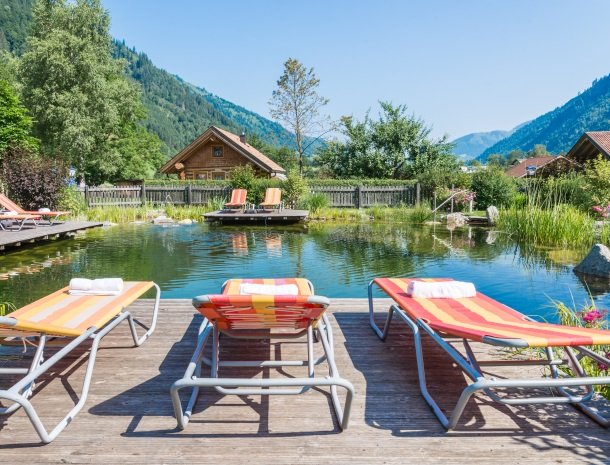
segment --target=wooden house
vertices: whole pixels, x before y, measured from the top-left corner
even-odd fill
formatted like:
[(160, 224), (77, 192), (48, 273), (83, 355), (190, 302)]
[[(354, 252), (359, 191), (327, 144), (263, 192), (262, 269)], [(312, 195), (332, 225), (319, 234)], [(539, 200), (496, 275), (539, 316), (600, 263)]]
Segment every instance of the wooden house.
[(232, 170), (239, 166), (251, 165), (258, 177), (272, 177), (285, 178), (286, 171), (272, 160), (247, 143), (245, 134), (240, 136), (211, 125), (207, 130), (162, 166), (160, 172), (166, 174), (178, 174), (180, 179), (222, 180), (230, 179)]
[(595, 159), (601, 154), (604, 159), (610, 160), (610, 131), (593, 131), (589, 132), (585, 132), (570, 150), (567, 155), (567, 158), (583, 165), (588, 161)]
[(576, 169), (580, 166), (574, 161), (560, 155), (558, 156), (546, 156), (534, 157), (523, 160), (516, 164), (508, 168), (505, 172), (506, 175), (517, 178), (521, 178), (531, 176), (542, 177), (559, 175)]

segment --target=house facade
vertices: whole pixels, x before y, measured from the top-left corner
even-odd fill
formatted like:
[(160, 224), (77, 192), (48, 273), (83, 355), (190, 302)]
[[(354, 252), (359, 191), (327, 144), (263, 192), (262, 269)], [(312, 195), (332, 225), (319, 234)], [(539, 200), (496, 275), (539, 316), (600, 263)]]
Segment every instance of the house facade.
[(578, 168), (578, 164), (573, 161), (563, 156), (544, 156), (528, 158), (517, 163), (508, 168), (505, 172), (506, 175), (517, 178), (521, 178), (531, 176), (541, 177), (552, 176), (563, 174)]
[(584, 133), (570, 150), (566, 156), (569, 159), (583, 165), (588, 161), (596, 159), (600, 153), (605, 160), (610, 160), (610, 131), (591, 131)]
[(286, 171), (272, 160), (253, 147), (248, 144), (245, 135), (240, 136), (211, 125), (207, 130), (162, 166), (160, 172), (166, 174), (177, 174), (180, 179), (221, 180), (230, 179), (232, 170), (239, 166), (251, 165), (258, 177), (272, 177), (285, 178)]

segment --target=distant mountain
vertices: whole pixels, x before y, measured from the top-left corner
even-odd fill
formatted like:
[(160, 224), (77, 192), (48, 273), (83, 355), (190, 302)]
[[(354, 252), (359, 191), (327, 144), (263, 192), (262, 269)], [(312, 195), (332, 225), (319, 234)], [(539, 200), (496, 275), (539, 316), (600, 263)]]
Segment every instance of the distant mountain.
[(518, 129), (511, 135), (488, 147), (477, 159), (484, 162), (490, 154), (497, 153), (506, 154), (515, 149), (526, 151), (533, 149), (536, 144), (544, 144), (549, 152), (556, 154), (568, 151), (585, 131), (610, 130), (610, 74), (593, 82), (592, 86), (563, 105), (535, 119)]
[(496, 130), (495, 131), (471, 133), (458, 138), (453, 141), (454, 146), (453, 153), (462, 159), (466, 161), (473, 159), (480, 155), (484, 150), (512, 134), (512, 131)]

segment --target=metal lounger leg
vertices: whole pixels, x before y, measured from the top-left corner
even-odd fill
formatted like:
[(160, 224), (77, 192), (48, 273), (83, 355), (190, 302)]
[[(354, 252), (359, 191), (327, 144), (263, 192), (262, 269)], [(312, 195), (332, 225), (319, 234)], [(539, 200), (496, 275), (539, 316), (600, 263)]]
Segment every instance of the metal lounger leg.
[(392, 320), (394, 310), (394, 306), (390, 306), (386, 320), (383, 330), (380, 329), (376, 323), (374, 317), (374, 306), (372, 293), (373, 291), (373, 287), (376, 283), (375, 284), (374, 280), (369, 282), (368, 289), (368, 294), (369, 316), (369, 322), (373, 330), (380, 339), (385, 341), (389, 332), (390, 324)]

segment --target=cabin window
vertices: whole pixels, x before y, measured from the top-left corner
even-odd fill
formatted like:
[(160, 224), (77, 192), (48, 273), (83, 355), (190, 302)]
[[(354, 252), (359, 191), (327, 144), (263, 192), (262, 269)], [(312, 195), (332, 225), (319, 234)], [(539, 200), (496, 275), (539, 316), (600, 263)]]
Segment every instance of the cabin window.
[(215, 172), (213, 173), (212, 174), (212, 179), (215, 180), (225, 180), (225, 173), (223, 172)]
[(213, 157), (218, 157), (216, 158), (223, 157), (223, 147), (221, 146), (214, 146), (213, 145), (212, 150)]
[(202, 180), (203, 180), (207, 179), (207, 175), (204, 171), (203, 173), (198, 173), (197, 175), (197, 179)]

